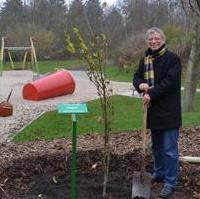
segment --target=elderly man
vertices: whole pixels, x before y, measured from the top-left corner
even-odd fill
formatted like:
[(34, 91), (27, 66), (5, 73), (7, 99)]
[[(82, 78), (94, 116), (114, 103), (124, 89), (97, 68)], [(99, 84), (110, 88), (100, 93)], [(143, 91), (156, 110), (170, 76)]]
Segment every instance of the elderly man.
[(156, 27), (151, 27), (146, 33), (146, 37), (145, 37), (148, 48), (145, 53), (144, 57), (140, 60), (139, 67), (133, 78), (133, 85), (139, 93), (143, 93), (143, 103), (148, 106), (147, 119), (147, 128), (151, 130), (152, 147), (154, 162), (154, 168), (152, 176), (152, 183), (157, 182), (163, 182), (164, 185), (160, 193), (159, 197), (163, 198), (167, 198), (174, 192), (177, 182), (179, 166), (178, 155), (178, 146), (179, 128), (181, 125), (181, 104), (180, 100), (181, 90), (181, 65), (180, 58), (174, 53), (168, 50), (165, 44), (166, 39), (162, 30)]

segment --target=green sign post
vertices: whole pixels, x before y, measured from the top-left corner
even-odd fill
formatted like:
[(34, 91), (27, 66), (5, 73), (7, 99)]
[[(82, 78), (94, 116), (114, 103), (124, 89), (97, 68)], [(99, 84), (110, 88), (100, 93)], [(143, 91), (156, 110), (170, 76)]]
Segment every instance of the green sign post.
[(86, 113), (88, 112), (86, 104), (68, 104), (60, 103), (62, 104), (58, 104), (58, 113), (65, 114), (71, 114), (72, 118), (73, 131), (72, 132), (72, 153), (71, 170), (71, 199), (76, 199), (76, 175), (77, 171), (76, 166), (76, 135), (77, 127), (76, 114), (79, 113)]

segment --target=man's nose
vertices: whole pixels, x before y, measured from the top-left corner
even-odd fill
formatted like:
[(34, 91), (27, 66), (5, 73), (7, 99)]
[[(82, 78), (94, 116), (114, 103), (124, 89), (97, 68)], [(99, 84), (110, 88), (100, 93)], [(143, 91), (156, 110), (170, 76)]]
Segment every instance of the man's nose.
[(152, 41), (154, 44), (156, 41), (156, 39), (153, 38)]

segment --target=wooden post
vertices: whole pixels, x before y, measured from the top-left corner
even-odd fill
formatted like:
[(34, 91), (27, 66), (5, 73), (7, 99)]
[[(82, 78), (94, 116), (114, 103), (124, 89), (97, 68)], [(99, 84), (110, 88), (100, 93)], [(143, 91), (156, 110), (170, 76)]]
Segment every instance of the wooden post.
[(16, 68), (14, 67), (14, 63), (12, 59), (10, 51), (8, 51), (8, 53), (11, 65), (12, 69)]
[(27, 51), (25, 51), (24, 57), (22, 65), (22, 68), (25, 69), (25, 64), (27, 56)]
[(39, 75), (39, 67), (38, 66), (36, 54), (34, 46), (33, 39), (34, 38), (30, 37), (31, 49), (33, 57), (34, 63), (35, 61), (35, 66), (37, 74)]
[(0, 76), (2, 76), (3, 68), (3, 64), (4, 50), (4, 37), (2, 37), (2, 41), (1, 52), (0, 59), (1, 63), (0, 68)]
[(33, 71), (34, 65), (33, 54), (32, 49), (30, 53), (31, 53), (31, 65)]
[(196, 163), (200, 163), (200, 157), (184, 156), (180, 157), (179, 156), (179, 160), (183, 162)]

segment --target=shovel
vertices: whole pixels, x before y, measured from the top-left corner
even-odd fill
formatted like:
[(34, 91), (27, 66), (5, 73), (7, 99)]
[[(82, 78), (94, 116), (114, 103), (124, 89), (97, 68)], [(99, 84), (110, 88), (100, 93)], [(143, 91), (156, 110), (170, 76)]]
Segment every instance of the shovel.
[(146, 172), (145, 168), (146, 164), (146, 147), (147, 129), (147, 105), (144, 105), (143, 121), (144, 127), (142, 137), (142, 154), (141, 167), (141, 171), (139, 172), (134, 172), (132, 184), (132, 199), (148, 199), (150, 198), (151, 190), (151, 174)]

